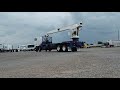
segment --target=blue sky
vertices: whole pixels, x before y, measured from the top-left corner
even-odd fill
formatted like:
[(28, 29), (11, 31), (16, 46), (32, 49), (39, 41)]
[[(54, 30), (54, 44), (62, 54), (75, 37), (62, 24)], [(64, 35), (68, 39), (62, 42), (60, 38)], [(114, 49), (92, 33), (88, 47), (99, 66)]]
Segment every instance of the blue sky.
[[(109, 40), (109, 39), (116, 40), (117, 38), (117, 30), (120, 29), (120, 13), (118, 12), (0, 12), (0, 43), (17, 44), (24, 44), (33, 43), (35, 37), (38, 37), (43, 35), (47, 32), (57, 28), (76, 23), (79, 23), (81, 20), (83, 23), (83, 27), (81, 31), (80, 32), (80, 39), (81, 41), (85, 41), (89, 43), (93, 43), (93, 42)], [(61, 39), (63, 38), (62, 36)], [(66, 37), (67, 39), (67, 36)]]

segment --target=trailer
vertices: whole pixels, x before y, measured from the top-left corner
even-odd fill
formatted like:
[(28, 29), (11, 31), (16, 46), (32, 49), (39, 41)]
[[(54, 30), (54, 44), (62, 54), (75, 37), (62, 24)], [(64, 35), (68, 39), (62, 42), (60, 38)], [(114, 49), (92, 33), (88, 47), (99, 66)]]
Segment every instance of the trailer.
[[(83, 43), (79, 41), (79, 32), (82, 26), (82, 22), (78, 24), (75, 24), (61, 28), (60, 28), (47, 32), (47, 34), (39, 38), (36, 38), (34, 39), (35, 43), (35, 51), (38, 52), (38, 51), (40, 52), (42, 50), (47, 50), (45, 51), (49, 50), (49, 51), (53, 50), (57, 50), (59, 52), (65, 52), (70, 51), (74, 52), (77, 51), (81, 46), (82, 48)], [(52, 40), (58, 37), (55, 37), (53, 39), (52, 35), (57, 33), (64, 32), (66, 31), (70, 31), (69, 34), (70, 38), (69, 41), (66, 41), (64, 37), (64, 41), (62, 38), (63, 41), (54, 42), (54, 40)]]
[(110, 47), (120, 47), (120, 40), (108, 40), (107, 43), (108, 43)]
[(13, 45), (7, 44), (0, 44), (0, 52), (14, 52)]
[(4, 44), (4, 52), (13, 52), (13, 45), (8, 44)]

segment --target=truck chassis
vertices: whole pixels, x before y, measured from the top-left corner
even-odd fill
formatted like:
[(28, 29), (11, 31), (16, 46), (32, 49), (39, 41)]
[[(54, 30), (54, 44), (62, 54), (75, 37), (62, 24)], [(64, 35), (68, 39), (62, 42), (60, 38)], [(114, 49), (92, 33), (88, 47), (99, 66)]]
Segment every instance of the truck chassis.
[[(35, 51), (37, 52), (41, 52), (43, 50), (49, 51), (53, 50), (57, 50), (59, 52), (66, 52), (70, 51), (75, 52), (79, 49), (77, 48), (81, 48), (82, 46), (82, 42), (77, 41), (79, 40), (70, 41), (66, 41), (59, 43), (52, 43), (52, 36), (51, 38), (50, 36), (48, 40), (43, 40), (41, 45), (37, 46), (36, 45)], [(49, 37), (47, 37), (47, 38), (48, 38)]]

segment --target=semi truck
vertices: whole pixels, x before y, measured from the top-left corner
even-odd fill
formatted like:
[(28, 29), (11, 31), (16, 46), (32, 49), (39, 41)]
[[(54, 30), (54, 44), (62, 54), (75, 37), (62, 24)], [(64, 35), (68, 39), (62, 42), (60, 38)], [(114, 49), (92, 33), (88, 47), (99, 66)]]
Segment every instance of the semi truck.
[[(42, 51), (43, 50), (49, 51), (53, 50), (57, 50), (59, 52), (66, 52), (70, 51), (74, 52), (78, 50), (82, 45), (82, 44), (79, 40), (79, 31), (80, 31), (82, 26), (82, 22), (78, 23), (80, 24), (75, 24), (60, 28), (47, 32), (44, 36), (35, 38), (34, 40), (35, 44), (35, 51), (38, 52)], [(60, 35), (58, 36), (62, 38), (61, 41), (57, 39), (57, 35), (55, 38), (55, 34), (60, 33), (63, 32), (65, 35), (61, 34), (63, 35)], [(69, 37), (69, 38), (68, 42), (66, 39), (66, 35), (67, 33), (65, 33), (67, 30)]]

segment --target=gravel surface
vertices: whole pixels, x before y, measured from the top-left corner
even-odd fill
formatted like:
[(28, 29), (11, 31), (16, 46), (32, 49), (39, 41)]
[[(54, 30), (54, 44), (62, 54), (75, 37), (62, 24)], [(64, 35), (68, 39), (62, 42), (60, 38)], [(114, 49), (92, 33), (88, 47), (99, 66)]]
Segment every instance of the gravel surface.
[(44, 51), (40, 52), (33, 52), (35, 51), (27, 52), (23, 52), (5, 53), (0, 53), (0, 78), (120, 78), (120, 48), (118, 47), (116, 48), (97, 48), (81, 49), (80, 51), (76, 52), (55, 52), (57, 51), (47, 52)]

